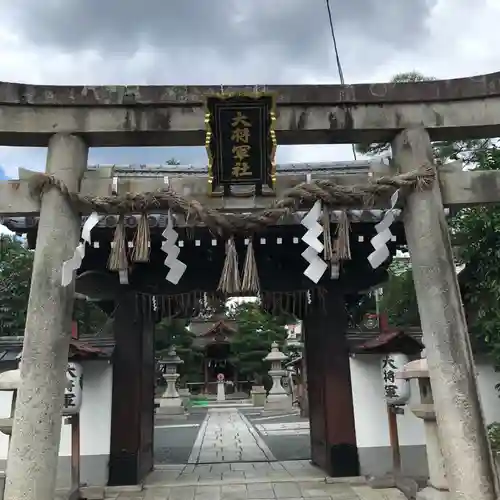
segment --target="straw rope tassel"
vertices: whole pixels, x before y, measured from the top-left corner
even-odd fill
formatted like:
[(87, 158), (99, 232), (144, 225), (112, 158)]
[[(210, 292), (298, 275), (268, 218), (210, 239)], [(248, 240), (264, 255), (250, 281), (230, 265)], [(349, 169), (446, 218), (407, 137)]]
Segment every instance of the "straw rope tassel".
[(244, 266), (242, 284), (242, 291), (248, 293), (252, 293), (256, 295), (260, 295), (260, 282), (258, 274), (258, 270), (253, 247), (252, 241), (250, 238), (247, 248)]
[(235, 245), (234, 238), (231, 237), (226, 244), (226, 256), (221, 276), (218, 287), (218, 290), (225, 294), (230, 294), (239, 293), (241, 290), (241, 284), (238, 266), (238, 257)]
[(334, 252), (336, 256), (339, 260), (351, 260), (350, 237), (349, 238), (350, 228), (350, 223), (346, 211), (342, 211), (340, 215), (339, 221), (337, 229), (335, 243)]
[(332, 262), (335, 258), (334, 251), (334, 244), (332, 241), (331, 228), (330, 219), (330, 215), (329, 211), (327, 207), (323, 206), (322, 222), (323, 230), (324, 256), (324, 260), (328, 262)]
[(117, 224), (114, 235), (113, 242), (108, 261), (108, 269), (112, 271), (118, 271), (128, 270), (128, 263), (125, 240), (126, 236), (125, 231), (124, 216), (121, 215)]
[(143, 213), (140, 218), (137, 229), (134, 239), (134, 245), (132, 255), (132, 261), (138, 263), (144, 263), (149, 262), (150, 252), (150, 231), (148, 217), (146, 213)]

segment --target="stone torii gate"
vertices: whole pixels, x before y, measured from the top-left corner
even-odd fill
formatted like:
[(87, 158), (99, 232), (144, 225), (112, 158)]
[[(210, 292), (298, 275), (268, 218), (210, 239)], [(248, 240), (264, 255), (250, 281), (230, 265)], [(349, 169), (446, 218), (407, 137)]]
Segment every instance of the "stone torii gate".
[[(495, 476), (480, 407), (469, 340), (455, 272), (443, 206), (456, 207), (500, 201), (500, 174), (496, 172), (467, 172), (441, 167), (430, 189), (408, 193), (403, 219), (410, 252), (437, 416), (451, 491), (462, 500), (496, 500)], [(434, 172), (430, 140), (458, 139), (500, 136), (500, 73), (465, 79), (399, 84), (390, 83), (344, 86), (284, 86), (258, 89), (277, 93), (276, 137), (278, 144), (323, 144), (365, 142), (392, 142), (393, 162), (400, 173), (416, 171), (425, 164)], [(53, 87), (0, 83), (0, 144), (15, 146), (48, 146), (47, 173), (62, 181), (70, 192), (97, 195), (113, 193), (112, 179), (99, 179), (98, 172), (83, 181), (89, 146), (189, 146), (205, 144), (204, 96), (220, 91), (215, 87)], [(46, 191), (41, 202), (31, 196), (28, 181), (0, 182), (0, 214), (10, 216), (40, 215), (36, 251), (23, 350), (22, 383), (19, 392), (7, 474), (5, 500), (52, 500), (54, 491), (69, 336), (74, 287), (61, 287), (61, 264), (72, 256), (80, 234), (80, 217), (57, 188)], [(228, 212), (234, 210), (226, 199), (209, 198), (201, 193), (193, 198)], [(269, 199), (256, 197), (254, 210), (270, 205)], [(250, 88), (226, 88), (227, 92), (254, 91)], [(339, 178), (339, 184), (350, 184), (354, 178)]]

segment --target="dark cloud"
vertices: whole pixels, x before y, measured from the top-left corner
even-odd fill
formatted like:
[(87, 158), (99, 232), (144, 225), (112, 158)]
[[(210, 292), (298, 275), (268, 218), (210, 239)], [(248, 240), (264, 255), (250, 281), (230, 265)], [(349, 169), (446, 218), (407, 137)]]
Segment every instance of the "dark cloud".
[[(332, 62), (332, 46), (326, 8), (324, 0), (46, 0), (17, 0), (1, 8), (8, 19), (15, 23), (17, 33), (36, 45), (55, 47), (58, 51), (75, 52), (85, 49), (96, 49), (106, 57), (130, 55), (146, 45), (164, 52), (165, 56), (177, 62), (182, 59), (185, 68), (196, 74), (199, 59), (208, 57), (212, 60), (222, 60), (236, 72), (245, 70), (244, 65), (249, 58), (260, 63), (251, 68), (270, 66), (276, 71), (282, 63), (307, 68), (321, 68)], [(422, 38), (430, 8), (437, 0), (384, 0), (331, 0), (334, 21), (339, 33), (339, 43), (344, 53), (357, 58), (357, 64), (375, 65), (392, 51), (413, 46)]]

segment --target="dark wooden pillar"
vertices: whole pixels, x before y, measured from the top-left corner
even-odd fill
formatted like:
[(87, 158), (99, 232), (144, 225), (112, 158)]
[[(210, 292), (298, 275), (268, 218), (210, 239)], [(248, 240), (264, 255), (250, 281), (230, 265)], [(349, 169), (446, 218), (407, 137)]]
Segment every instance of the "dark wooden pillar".
[(334, 292), (329, 292), (325, 299), (325, 305), (313, 304), (304, 320), (307, 379), (311, 443), (312, 462), (333, 477), (359, 476), (359, 465), (355, 429), (348, 346), (346, 341), (347, 317), (343, 296)]
[(110, 486), (139, 484), (153, 467), (154, 398), (154, 356), (153, 321), (149, 315), (143, 316), (136, 306), (135, 294), (127, 293), (118, 298), (115, 312), (114, 331), (116, 345), (113, 357), (113, 386), (112, 399), (111, 442), (108, 483)]

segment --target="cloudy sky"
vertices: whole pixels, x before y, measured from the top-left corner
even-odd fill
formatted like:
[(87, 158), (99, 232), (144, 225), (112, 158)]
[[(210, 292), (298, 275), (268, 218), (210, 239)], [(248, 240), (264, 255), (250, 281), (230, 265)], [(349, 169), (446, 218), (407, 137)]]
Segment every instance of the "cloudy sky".
[[(324, 0), (120, 0), (3, 0), (0, 5), (0, 80), (37, 84), (232, 84), (339, 83)], [(397, 72), (416, 70), (440, 78), (465, 76), (500, 70), (500, 54), (497, 49), (497, 23), (500, 16), (500, 0), (331, 0), (346, 83), (389, 80)], [(96, 148), (91, 150), (91, 163), (160, 163), (174, 156), (184, 163), (205, 164), (203, 148)], [(16, 177), (18, 166), (34, 169), (44, 169), (45, 153), (44, 148), (18, 148), (0, 147), (0, 174)], [(278, 161), (319, 161), (353, 159), (349, 146), (280, 147)]]

